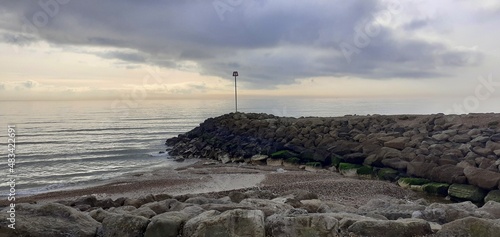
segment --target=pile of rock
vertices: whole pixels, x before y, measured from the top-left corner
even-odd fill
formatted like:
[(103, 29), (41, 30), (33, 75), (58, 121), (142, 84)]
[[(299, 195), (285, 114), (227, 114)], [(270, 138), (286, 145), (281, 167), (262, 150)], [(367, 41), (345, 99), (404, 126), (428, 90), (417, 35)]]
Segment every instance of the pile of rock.
[(231, 236), (259, 237), (270, 236), (326, 236), (395, 236), (399, 237), (410, 236), (498, 236), (500, 229), (500, 203), (492, 201), (480, 208), (470, 202), (451, 204), (429, 204), (423, 200), (413, 202), (394, 199), (374, 199), (359, 208), (344, 206), (338, 203), (318, 200), (316, 194), (298, 190), (279, 197), (266, 191), (231, 192), (228, 196), (217, 198), (200, 195), (185, 195), (173, 197), (166, 195), (151, 195), (136, 199), (122, 198), (115, 200), (107, 199), (99, 200), (92, 196), (83, 197), (71, 202), (36, 204), (21, 203), (16, 205), (16, 230), (6, 228), (7, 211), (3, 210), (0, 215), (0, 236), (34, 236), (39, 237), (76, 236), (89, 237), (128, 236), (161, 237)]
[(170, 155), (188, 158), (207, 158), (219, 160), (224, 163), (233, 162), (257, 162), (278, 165), (302, 165), (313, 168), (334, 166), (347, 174), (354, 172), (363, 175), (372, 175), (393, 181), (406, 176), (426, 179), (438, 185), (446, 184), (451, 185), (451, 196), (459, 200), (469, 200), (482, 203), (488, 195), (490, 200), (500, 200), (498, 193), (500, 182), (499, 166), (500, 162), (500, 131), (499, 127), (500, 114), (438, 115), (360, 116), (349, 116), (334, 118), (287, 118), (264, 114), (233, 113), (208, 119), (190, 132), (171, 138), (166, 141)]

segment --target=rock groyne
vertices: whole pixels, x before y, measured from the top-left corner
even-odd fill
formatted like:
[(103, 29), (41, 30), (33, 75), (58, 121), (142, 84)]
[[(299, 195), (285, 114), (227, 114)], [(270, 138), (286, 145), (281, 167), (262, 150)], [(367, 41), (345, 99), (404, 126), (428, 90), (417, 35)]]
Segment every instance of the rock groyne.
[(439, 195), (447, 195), (459, 201), (468, 200), (479, 203), (491, 200), (500, 201), (499, 189), (500, 181), (499, 167), (500, 163), (500, 114), (436, 115), (382, 115), (362, 116), (289, 118), (265, 114), (249, 113), (231, 113), (207, 120), (189, 132), (167, 140), (169, 155), (187, 158), (206, 158), (218, 160), (224, 163), (233, 162), (257, 162), (275, 165), (302, 165), (307, 168), (332, 167), (347, 175), (353, 174), (376, 177), (393, 181), (399, 180), (400, 184), (411, 188), (420, 189)]

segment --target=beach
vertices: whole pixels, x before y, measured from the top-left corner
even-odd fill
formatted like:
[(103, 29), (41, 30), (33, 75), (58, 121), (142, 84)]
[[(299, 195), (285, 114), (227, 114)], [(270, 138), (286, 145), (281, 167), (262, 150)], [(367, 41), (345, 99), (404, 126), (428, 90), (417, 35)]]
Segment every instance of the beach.
[[(333, 172), (325, 169), (312, 172), (296, 168), (277, 167), (261, 165), (224, 164), (208, 160), (192, 160), (177, 168), (158, 170), (146, 173), (138, 173), (95, 186), (86, 188), (52, 192), (18, 198), (16, 202), (35, 202), (40, 203), (67, 200), (74, 200), (82, 196), (93, 195), (101, 199), (108, 198), (116, 199), (122, 197), (137, 198), (152, 194), (168, 194), (173, 196), (189, 194), (193, 195), (200, 194), (219, 196), (233, 190), (267, 190), (279, 194), (295, 189), (307, 190), (318, 194), (322, 200), (337, 201), (349, 206), (358, 206), (374, 197), (381, 196), (403, 199), (414, 199), (419, 196), (412, 191), (404, 189), (390, 182), (371, 180), (364, 180), (344, 177), (337, 172)], [(6, 201), (1, 201), (1, 205), (6, 205)]]

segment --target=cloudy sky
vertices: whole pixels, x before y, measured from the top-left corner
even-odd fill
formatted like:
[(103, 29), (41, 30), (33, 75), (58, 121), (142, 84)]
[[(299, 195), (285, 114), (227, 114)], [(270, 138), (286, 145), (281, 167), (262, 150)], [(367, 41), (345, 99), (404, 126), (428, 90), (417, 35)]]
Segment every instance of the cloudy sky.
[(404, 1), (390, 0), (317, 0), (301, 1), (279, 0), (155, 0), (148, 1), (118, 0), (99, 1), (95, 0), (2, 0), (0, 7), (0, 100), (113, 98), (125, 95), (146, 98), (191, 98), (224, 96), (233, 94), (232, 71), (237, 70), (240, 93), (247, 96), (278, 95), (287, 96), (354, 97), (461, 97), (472, 96), (482, 98), (498, 96), (500, 88), (500, 3), (496, 0), (410, 0)]

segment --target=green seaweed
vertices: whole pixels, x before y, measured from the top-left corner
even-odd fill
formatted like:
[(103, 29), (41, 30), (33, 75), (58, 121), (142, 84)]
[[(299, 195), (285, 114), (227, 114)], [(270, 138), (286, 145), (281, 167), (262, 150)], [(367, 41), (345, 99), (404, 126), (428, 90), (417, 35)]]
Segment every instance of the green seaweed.
[(299, 156), (295, 153), (291, 151), (287, 150), (280, 150), (282, 151), (278, 151), (271, 154), (270, 157), (274, 159), (286, 159)]
[(395, 181), (399, 175), (399, 171), (395, 170), (391, 168), (381, 168), (377, 173), (377, 177), (382, 180), (384, 180)]
[(363, 166), (358, 164), (344, 163), (339, 163), (339, 170), (350, 170), (354, 169), (358, 170), (357, 169), (362, 167)]
[(319, 162), (309, 162), (305, 164), (307, 165), (305, 166), (316, 167), (321, 167), (321, 163)]
[(373, 167), (369, 166), (363, 166), (357, 169), (357, 174), (360, 175), (372, 175), (373, 173)]
[(397, 181), (410, 185), (423, 185), (431, 182), (430, 180), (421, 178), (401, 178)]
[(300, 159), (296, 157), (290, 157), (292, 158), (287, 158), (285, 161), (289, 163), (296, 164), (300, 163)]
[(423, 190), (428, 193), (431, 194), (436, 195), (447, 196), (448, 194), (448, 189), (450, 185), (445, 183), (437, 183), (431, 182), (433, 183), (428, 183), (423, 185)]
[(342, 158), (340, 156), (333, 154), (335, 155), (332, 155), (330, 159), (331, 159), (331, 165), (336, 167), (338, 168), (340, 163), (342, 162)]

